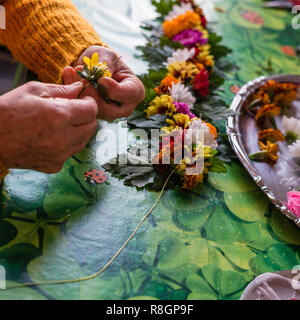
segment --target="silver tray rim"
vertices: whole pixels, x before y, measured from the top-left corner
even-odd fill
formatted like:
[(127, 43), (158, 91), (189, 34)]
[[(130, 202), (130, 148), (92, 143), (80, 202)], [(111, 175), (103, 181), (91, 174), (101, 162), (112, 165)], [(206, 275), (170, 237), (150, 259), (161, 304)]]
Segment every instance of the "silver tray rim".
[[(226, 123), (227, 133), (231, 146), (244, 167), (246, 169), (257, 185), (266, 195), (277, 209), (281, 211), (284, 215), (296, 224), (296, 226), (300, 228), (300, 218), (288, 209), (287, 206), (278, 199), (276, 197), (272, 191), (270, 186), (266, 185), (263, 179), (256, 171), (251, 162), (245, 149), (241, 135), (239, 131), (239, 114), (235, 115), (229, 116)], [(262, 76), (250, 81), (243, 86), (235, 96), (230, 107), (230, 109), (238, 113), (241, 111), (248, 97), (258, 88), (264, 84), (269, 80), (274, 80), (280, 82), (285, 82), (300, 83), (300, 75), (292, 74), (288, 74), (286, 75), (277, 75), (266, 77)]]

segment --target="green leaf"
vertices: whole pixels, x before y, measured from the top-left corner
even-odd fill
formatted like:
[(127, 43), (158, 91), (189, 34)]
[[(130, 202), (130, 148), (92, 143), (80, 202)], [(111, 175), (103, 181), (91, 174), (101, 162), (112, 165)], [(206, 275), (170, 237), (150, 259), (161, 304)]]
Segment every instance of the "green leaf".
[(203, 278), (198, 275), (194, 274), (187, 276), (186, 283), (187, 287), (192, 291), (190, 295), (188, 296), (188, 300), (217, 300), (218, 298), (217, 294), (216, 293)]
[(232, 271), (222, 271), (217, 267), (213, 265), (205, 265), (201, 270), (204, 277), (213, 288), (223, 297), (227, 295), (231, 294), (240, 290), (246, 285), (246, 281), (239, 273)]
[(209, 220), (206, 229), (207, 238), (218, 243), (233, 243), (238, 237), (237, 232), (236, 225), (233, 220), (229, 218), (225, 211), (222, 208), (218, 207), (212, 215)]
[(74, 212), (79, 209), (79, 208), (88, 206), (90, 203), (88, 199), (84, 197), (75, 194), (55, 193), (51, 193), (46, 196), (43, 207), (45, 211), (51, 218), (62, 217), (63, 217)]
[(225, 192), (224, 196), (225, 202), (232, 213), (241, 219), (247, 221), (255, 221), (262, 220), (267, 212), (269, 207), (270, 202), (269, 201), (263, 192), (259, 191), (254, 191), (246, 193), (244, 192)]
[(20, 212), (25, 213), (33, 211), (42, 206), (46, 191), (48, 187), (48, 175), (39, 172), (26, 170), (12, 170), (10, 174), (6, 177), (3, 189), (6, 193), (7, 197), (10, 201), (10, 206), (16, 211)]
[(0, 221), (0, 247), (1, 247), (7, 244), (13, 240), (17, 235), (17, 230), (13, 225), (8, 222), (4, 220), (2, 221)]
[(166, 121), (167, 117), (166, 116), (162, 114), (158, 114), (145, 118), (145, 113), (143, 112), (135, 112), (128, 120), (128, 124), (133, 127), (138, 128), (150, 130), (153, 129), (160, 129), (164, 126), (166, 125)]
[(217, 157), (214, 157), (210, 159), (210, 162), (213, 164), (207, 168), (209, 168), (209, 171), (219, 173), (226, 173), (227, 171), (227, 170), (225, 166), (223, 161)]

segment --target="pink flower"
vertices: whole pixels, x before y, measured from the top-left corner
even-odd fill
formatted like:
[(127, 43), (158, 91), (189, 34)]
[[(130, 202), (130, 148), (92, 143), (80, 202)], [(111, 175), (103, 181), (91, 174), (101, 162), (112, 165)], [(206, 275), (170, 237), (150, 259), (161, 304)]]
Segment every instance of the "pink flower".
[(190, 111), (189, 107), (186, 103), (180, 102), (174, 102), (174, 104), (176, 108), (178, 113), (187, 114), (190, 118), (191, 119), (197, 117), (191, 112)]
[(203, 33), (198, 30), (185, 30), (174, 36), (173, 40), (177, 42), (179, 42), (185, 46), (191, 48), (195, 46), (197, 44), (203, 45), (208, 43), (208, 39), (204, 38), (203, 37)]
[(299, 217), (300, 217), (300, 192), (298, 191), (291, 191), (293, 192), (288, 192), (287, 196), (288, 198), (288, 209), (293, 212), (293, 213)]

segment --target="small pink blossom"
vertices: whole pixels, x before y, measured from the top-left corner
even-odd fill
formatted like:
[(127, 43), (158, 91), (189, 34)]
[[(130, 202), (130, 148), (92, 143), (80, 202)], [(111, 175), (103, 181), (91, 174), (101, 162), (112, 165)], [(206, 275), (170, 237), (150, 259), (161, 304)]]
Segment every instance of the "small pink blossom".
[(291, 191), (293, 192), (288, 192), (287, 196), (288, 198), (288, 209), (293, 212), (293, 213), (299, 217), (300, 217), (300, 191)]

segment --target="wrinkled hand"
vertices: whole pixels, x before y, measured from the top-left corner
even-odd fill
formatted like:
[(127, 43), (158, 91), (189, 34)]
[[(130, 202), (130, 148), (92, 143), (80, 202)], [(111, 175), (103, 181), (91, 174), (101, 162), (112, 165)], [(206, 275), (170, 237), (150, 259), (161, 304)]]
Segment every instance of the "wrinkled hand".
[(98, 83), (106, 88), (109, 98), (122, 103), (121, 107), (111, 103), (111, 104), (106, 103), (100, 96), (96, 89), (90, 86), (85, 89), (81, 97), (91, 96), (97, 101), (99, 108), (98, 118), (103, 120), (112, 121), (118, 118), (127, 117), (131, 115), (139, 103), (144, 99), (145, 93), (144, 87), (142, 83), (129, 67), (119, 59), (117, 54), (113, 51), (107, 48), (98, 46), (91, 46), (82, 54), (74, 68), (70, 67), (65, 67), (63, 76), (65, 84), (70, 84), (76, 81), (80, 80), (80, 78), (76, 71), (82, 71), (84, 63), (83, 60), (84, 55), (90, 58), (94, 52), (97, 52), (99, 56), (99, 60), (107, 63), (112, 74), (112, 78), (100, 78)]
[(63, 86), (39, 83), (40, 82), (30, 82), (0, 97), (0, 159), (7, 168), (14, 168), (31, 169), (48, 173), (55, 173), (60, 171), (64, 163), (70, 156), (79, 152), (85, 147), (92, 135), (96, 132), (97, 126), (97, 122), (96, 118), (98, 111), (98, 106), (95, 100), (91, 97), (86, 97), (81, 100), (77, 99), (83, 87), (82, 82), (78, 82), (68, 86)]

